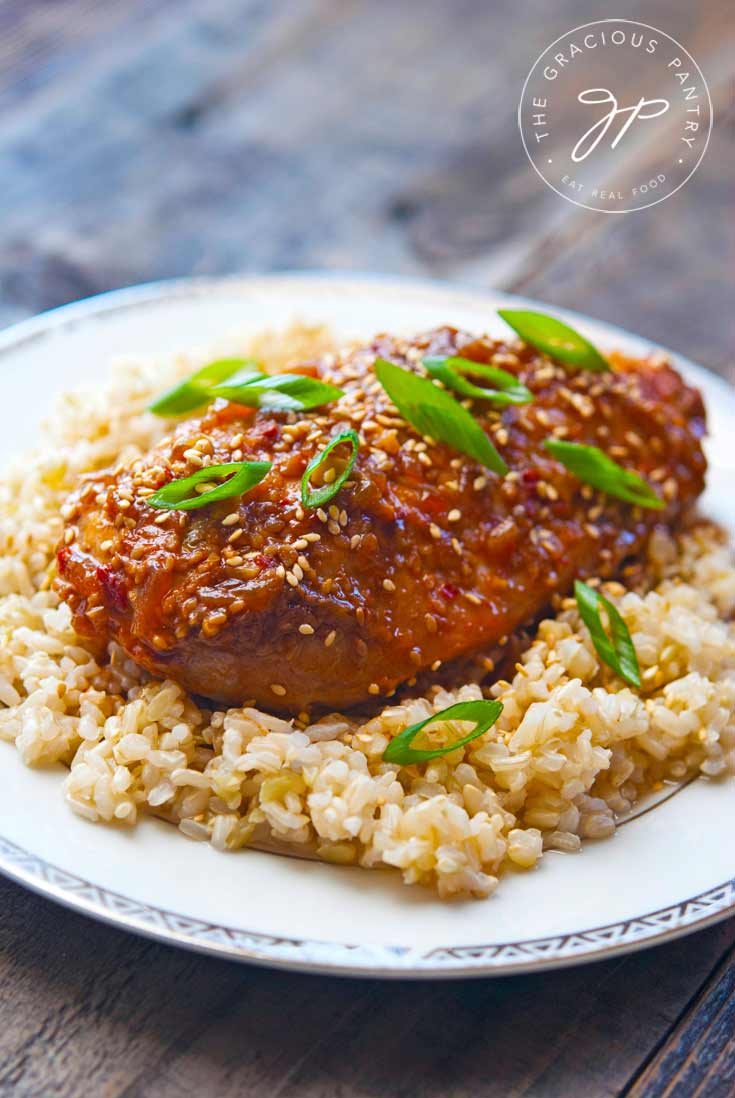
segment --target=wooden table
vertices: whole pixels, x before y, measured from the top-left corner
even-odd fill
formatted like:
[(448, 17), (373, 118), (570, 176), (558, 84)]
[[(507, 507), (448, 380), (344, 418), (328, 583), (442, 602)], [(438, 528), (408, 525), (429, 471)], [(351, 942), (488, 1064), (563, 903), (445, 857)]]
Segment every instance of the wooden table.
[[(535, 57), (551, 40), (580, 23), (614, 14), (602, 0), (498, 3), (481, 0), (280, 0), (130, 0), (117, 4), (86, 0), (5, 0), (0, 5), (0, 161), (3, 215), (0, 221), (0, 324), (108, 288), (169, 276), (307, 267), (336, 267), (434, 275), (522, 292), (636, 329), (733, 378), (732, 223), (732, 104), (728, 84), (733, 44), (725, 0), (650, 0), (637, 16), (685, 42), (709, 80), (717, 120), (709, 151), (698, 173), (675, 197), (642, 213), (610, 218), (565, 203), (538, 180), (523, 154), (514, 116), (522, 82)], [(0, 887), (0, 1096), (292, 1096), (484, 1098), (488, 1096), (731, 1095), (735, 1090), (735, 921), (629, 958), (537, 977), (419, 985), (319, 978), (268, 972), (175, 951), (93, 923), (3, 882)]]

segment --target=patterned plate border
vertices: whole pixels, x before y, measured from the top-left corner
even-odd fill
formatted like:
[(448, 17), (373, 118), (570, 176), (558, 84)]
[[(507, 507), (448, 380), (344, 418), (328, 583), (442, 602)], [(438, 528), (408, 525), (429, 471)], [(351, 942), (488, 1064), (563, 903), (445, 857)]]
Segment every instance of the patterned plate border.
[[(425, 952), (401, 946), (370, 946), (271, 936), (191, 918), (108, 890), (42, 859), (0, 836), (0, 873), (35, 892), (70, 909), (131, 932), (199, 952), (270, 967), (332, 974), (392, 978), (453, 978), (507, 975), (563, 967), (582, 961), (600, 960), (678, 938), (735, 914), (735, 878), (674, 905), (621, 922), (562, 935), (504, 943), (437, 947)], [(359, 272), (287, 271), (265, 278), (254, 276), (171, 280), (122, 289), (63, 306), (14, 325), (0, 334), (0, 352), (43, 337), (58, 327), (76, 324), (100, 314), (154, 305), (165, 300), (200, 297), (220, 290), (241, 290), (262, 282), (340, 280), (358, 292), (360, 283), (383, 281), (406, 285), (406, 290), (424, 285), (465, 300), (483, 295), (472, 287), (426, 279)], [(532, 300), (508, 294), (509, 303), (536, 305)], [(589, 319), (568, 309), (559, 311), (572, 321)], [(700, 369), (680, 355), (675, 358), (685, 366)], [(652, 350), (663, 348), (642, 339)], [(616, 331), (614, 324), (604, 324), (608, 331)]]
[(424, 953), (404, 947), (353, 945), (270, 936), (196, 919), (110, 891), (43, 860), (0, 837), (0, 873), (65, 906), (121, 928), (197, 951), (273, 967), (349, 975), (423, 978), (501, 975), (568, 965), (580, 960), (590, 961), (641, 948), (654, 939), (660, 943), (724, 919), (735, 907), (735, 879), (667, 908), (621, 922), (563, 935), (497, 944), (438, 947)]

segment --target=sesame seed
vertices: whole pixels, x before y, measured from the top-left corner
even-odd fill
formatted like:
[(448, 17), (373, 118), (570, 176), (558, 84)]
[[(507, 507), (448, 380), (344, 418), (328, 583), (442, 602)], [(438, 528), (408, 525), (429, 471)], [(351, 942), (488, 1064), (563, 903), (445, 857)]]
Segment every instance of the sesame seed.
[(221, 610), (210, 614), (206, 617), (202, 625), (202, 632), (207, 636), (214, 636), (227, 621), (227, 613)]
[(313, 628), (309, 623), (304, 623), (299, 626), (299, 632), (303, 635), (311, 635), (315, 632)]
[(380, 693), (380, 688), (378, 684), (373, 682), (369, 685), (368, 689), (368, 693), (372, 695), (376, 695)]
[(227, 539), (229, 544), (232, 544), (238, 540), (244, 533), (243, 529), (239, 528), (232, 533)]
[(424, 622), (427, 629), (430, 633), (436, 633), (438, 629), (438, 625), (436, 620), (434, 616), (428, 613), (424, 617)]
[(327, 636), (324, 641), (324, 646), (328, 648), (332, 646), (336, 638), (336, 631), (332, 630)]
[(431, 671), (435, 671), (439, 669), (442, 663), (441, 659), (436, 659), (431, 665)]
[(448, 521), (453, 523), (459, 521), (461, 517), (461, 510), (455, 508), (450, 510), (447, 516)]
[(285, 696), (287, 692), (285, 687), (283, 685), (276, 683), (272, 683), (270, 686), (271, 691), (278, 696)]
[(285, 574), (285, 578), (287, 582), (290, 586), (294, 587), (298, 586), (299, 580), (292, 571), (287, 571)]
[(239, 519), (239, 514), (234, 512), (227, 515), (222, 521), (222, 526), (228, 527), (234, 525)]
[(309, 543), (305, 538), (301, 538), (293, 543), (293, 548), (297, 550), (301, 550), (307, 548)]
[(387, 578), (382, 581), (382, 585), (385, 590), (389, 592), (394, 592), (396, 589), (395, 583)]
[(100, 544), (100, 549), (105, 552), (109, 551), (114, 545), (114, 541), (111, 539), (107, 539)]
[(474, 479), (473, 484), (473, 489), (476, 491), (480, 491), (487, 485), (487, 480), (485, 476), (479, 476)]
[(354, 550), (359, 544), (361, 540), (361, 535), (356, 534), (351, 537), (350, 542), (350, 548)]
[(432, 538), (436, 540), (440, 539), (442, 535), (441, 529), (434, 523), (432, 523), (429, 528), (430, 533)]

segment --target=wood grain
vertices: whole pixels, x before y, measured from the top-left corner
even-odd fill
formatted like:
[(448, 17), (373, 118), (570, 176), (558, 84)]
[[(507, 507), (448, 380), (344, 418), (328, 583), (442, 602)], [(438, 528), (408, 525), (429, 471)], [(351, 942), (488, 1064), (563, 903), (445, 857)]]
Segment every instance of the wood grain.
[[(519, 291), (638, 330), (731, 377), (733, 359), (731, 22), (725, 0), (686, 4), (649, 0), (636, 16), (681, 40), (695, 54), (711, 85), (717, 122), (709, 151), (694, 179), (662, 206), (618, 219), (581, 210), (550, 192), (529, 167), (518, 136), (515, 114), (522, 81), (540, 50), (570, 27), (611, 14), (605, 1), (424, 0), (421, 5), (380, 0), (127, 0), (123, 5), (94, 0), (6, 0), (0, 3), (0, 173), (4, 208), (0, 226), (0, 324), (108, 288), (167, 276), (316, 266), (426, 274)], [(3, 881), (0, 887), (0, 1094), (4, 1098), (267, 1096), (419, 1098), (724, 1096), (734, 1093), (735, 920), (672, 944), (619, 960), (547, 975), (488, 981), (418, 984), (329, 979), (263, 971), (176, 951), (85, 920)]]
[(702, 990), (694, 999), (666, 1040), (625, 1092), (629, 1098), (727, 1098), (735, 1092), (735, 962), (735, 951), (729, 949)]
[(634, 1070), (675, 1025), (709, 975), (735, 941), (735, 923), (730, 922), (691, 938), (619, 960), (538, 976), (493, 980), (416, 983), (324, 978), (271, 972), (184, 953), (133, 938), (33, 897), (33, 925), (29, 926), (29, 896), (13, 884), (0, 885), (4, 913), (0, 929), (0, 984), (13, 990), (0, 1009), (3, 1026), (0, 1095), (76, 1095), (86, 1080), (92, 1093), (118, 1098), (266, 1095), (276, 1098), (419, 1094), (428, 1098), (595, 1095), (619, 1094)]

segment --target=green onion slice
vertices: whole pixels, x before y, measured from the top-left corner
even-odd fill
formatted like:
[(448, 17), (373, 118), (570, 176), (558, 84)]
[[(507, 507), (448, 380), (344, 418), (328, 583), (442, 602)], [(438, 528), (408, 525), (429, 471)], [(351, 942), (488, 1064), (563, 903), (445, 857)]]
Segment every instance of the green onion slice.
[[(423, 359), (423, 364), (431, 376), (440, 380), (446, 386), (466, 397), (489, 400), (498, 405), (520, 405), (532, 402), (534, 394), (512, 374), (495, 366), (477, 362), (458, 356), (431, 356)], [(494, 388), (486, 388), (468, 381), (467, 376), (474, 376), (484, 378), (491, 382)]]
[(303, 411), (318, 407), (344, 396), (343, 390), (314, 378), (298, 374), (285, 374), (259, 375), (245, 379), (239, 383), (237, 378), (214, 387), (210, 391), (211, 397), (220, 397), (248, 407), (265, 408), (275, 411)]
[(503, 477), (508, 471), (507, 466), (485, 433), (472, 415), (445, 390), (435, 385), (431, 380), (419, 376), (383, 359), (376, 359), (375, 372), (380, 383), (403, 417), (422, 434), (442, 442), (472, 458)]
[[(384, 761), (401, 765), (407, 765), (427, 761), (445, 755), (470, 742), (487, 732), (499, 717), (503, 709), (503, 703), (496, 701), (476, 700), (455, 704), (404, 730), (389, 743), (382, 756)], [(415, 750), (410, 745), (415, 738), (427, 725), (442, 721), (476, 721), (474, 730), (465, 736), (444, 747), (428, 750)]]
[[(194, 510), (216, 502), (245, 494), (260, 482), (270, 470), (272, 463), (263, 461), (229, 463), (209, 466), (198, 470), (190, 476), (171, 481), (145, 501), (152, 507), (167, 510)], [(199, 494), (195, 490), (197, 485), (217, 480), (225, 477), (230, 478), (216, 487)]]
[(206, 365), (182, 382), (168, 390), (149, 406), (148, 410), (157, 415), (165, 417), (179, 415), (205, 405), (212, 399), (208, 392), (211, 386), (224, 381), (237, 373), (249, 368), (252, 375), (262, 376), (254, 361), (240, 358), (228, 358), (214, 361)]
[(498, 313), (524, 342), (535, 347), (561, 363), (577, 369), (585, 369), (599, 372), (611, 370), (609, 363), (589, 341), (574, 329), (555, 317), (533, 311), (500, 309)]
[[(580, 614), (589, 631), (597, 654), (620, 677), (629, 684), (637, 688), (641, 686), (640, 671), (636, 651), (626, 624), (616, 607), (601, 593), (580, 580), (575, 580), (575, 596)], [(606, 634), (601, 621), (600, 606), (606, 611), (610, 630), (610, 638)]]
[[(307, 466), (301, 481), (301, 499), (304, 506), (310, 508), (317, 508), (322, 506), (334, 497), (350, 475), (356, 459), (359, 446), (359, 437), (353, 429), (348, 429), (335, 436), (325, 448), (313, 457)], [(351, 449), (351, 453), (344, 467), (331, 483), (325, 483), (315, 489), (311, 490), (310, 483), (311, 477), (325, 462), (335, 448), (349, 442)]]
[(597, 447), (569, 442), (557, 439), (545, 439), (544, 446), (557, 460), (582, 481), (610, 495), (644, 508), (661, 509), (666, 505), (655, 491), (641, 476), (622, 467)]

